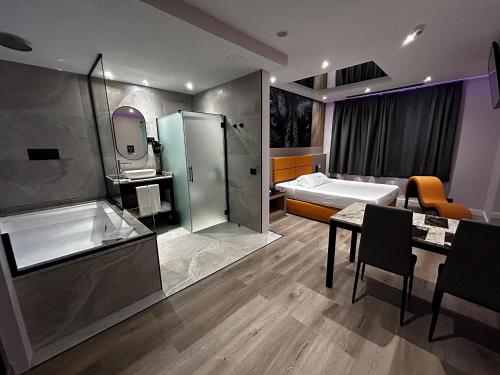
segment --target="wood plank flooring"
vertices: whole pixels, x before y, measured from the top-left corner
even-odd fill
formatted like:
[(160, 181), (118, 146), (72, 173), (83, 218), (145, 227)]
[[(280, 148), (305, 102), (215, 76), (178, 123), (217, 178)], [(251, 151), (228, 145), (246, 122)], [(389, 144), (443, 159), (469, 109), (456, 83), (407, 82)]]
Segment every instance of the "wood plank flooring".
[(354, 264), (347, 261), (350, 238), (349, 232), (338, 230), (334, 289), (327, 289), (324, 285), (328, 230), (328, 225), (293, 216), (288, 216), (272, 224), (271, 229), (284, 237), (251, 255), (120, 324), (115, 326), (32, 370), (32, 374), (302, 374), (500, 374), (500, 315), (446, 295), (436, 333), (441, 339), (431, 344), (426, 340), (430, 319), (430, 305), (438, 264), (443, 261), (443, 257), (414, 249), (418, 257), (413, 299), (409, 303), (406, 326), (399, 327), (400, 278), (367, 266), (365, 278), (358, 287), (359, 300), (351, 305)]

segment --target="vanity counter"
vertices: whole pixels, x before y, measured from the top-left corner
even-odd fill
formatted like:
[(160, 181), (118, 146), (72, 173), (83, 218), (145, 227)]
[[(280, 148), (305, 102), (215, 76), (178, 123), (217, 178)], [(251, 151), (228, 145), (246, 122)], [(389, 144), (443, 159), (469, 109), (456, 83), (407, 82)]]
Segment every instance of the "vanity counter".
[(116, 185), (131, 184), (141, 183), (146, 182), (153, 182), (161, 180), (169, 179), (173, 179), (173, 175), (174, 174), (170, 173), (167, 175), (158, 175), (151, 177), (144, 178), (138, 179), (118, 178), (117, 176), (106, 176), (106, 178)]

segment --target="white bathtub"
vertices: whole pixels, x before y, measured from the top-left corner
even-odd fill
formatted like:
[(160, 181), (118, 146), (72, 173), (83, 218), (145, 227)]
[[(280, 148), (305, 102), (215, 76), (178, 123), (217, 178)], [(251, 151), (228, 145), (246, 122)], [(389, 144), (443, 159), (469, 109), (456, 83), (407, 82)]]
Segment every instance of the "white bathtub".
[[(0, 218), (0, 230), (6, 251), (10, 245), (17, 270), (17, 272), (21, 272), (79, 254), (113, 242), (134, 237), (138, 235), (135, 229), (130, 225), (116, 212), (112, 209), (108, 202), (103, 200), (86, 203), (9, 216)], [(7, 233), (10, 244), (6, 244), (5, 233)]]

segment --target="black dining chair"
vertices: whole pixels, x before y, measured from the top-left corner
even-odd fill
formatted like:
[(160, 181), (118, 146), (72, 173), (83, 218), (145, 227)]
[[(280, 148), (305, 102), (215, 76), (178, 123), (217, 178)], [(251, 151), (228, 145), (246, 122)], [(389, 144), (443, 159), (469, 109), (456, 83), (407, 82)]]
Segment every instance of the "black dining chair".
[(428, 339), (432, 341), (444, 292), (500, 313), (500, 226), (466, 220), (461, 220), (459, 224), (447, 257), (444, 264), (440, 264), (438, 268), (438, 277), (432, 303), (432, 317)]
[(412, 252), (412, 219), (413, 215), (412, 211), (405, 209), (367, 204), (365, 210), (357, 265), (352, 298), (352, 303), (355, 302), (358, 281), (361, 265), (363, 278), (365, 266), (369, 265), (403, 276), (403, 285), (400, 316), (400, 326), (404, 325), (406, 302), (408, 288), (410, 299), (413, 283), (414, 270), (417, 258)]

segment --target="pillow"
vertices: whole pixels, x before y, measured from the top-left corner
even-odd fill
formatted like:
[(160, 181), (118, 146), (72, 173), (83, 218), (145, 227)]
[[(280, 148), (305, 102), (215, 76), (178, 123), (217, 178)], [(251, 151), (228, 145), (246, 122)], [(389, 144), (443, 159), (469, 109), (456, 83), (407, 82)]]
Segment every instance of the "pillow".
[(299, 177), (296, 179), (297, 183), (299, 186), (308, 187), (314, 187), (322, 185), (331, 182), (329, 178), (325, 175), (322, 173), (314, 173), (312, 174), (304, 175)]

